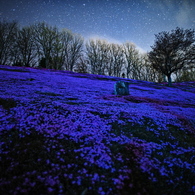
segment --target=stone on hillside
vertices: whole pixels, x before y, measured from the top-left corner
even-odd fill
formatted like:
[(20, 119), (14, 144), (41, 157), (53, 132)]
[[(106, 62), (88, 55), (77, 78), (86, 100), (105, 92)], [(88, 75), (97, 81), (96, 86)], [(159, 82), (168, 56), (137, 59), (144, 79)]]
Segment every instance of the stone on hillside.
[(121, 81), (117, 81), (115, 84), (115, 95), (129, 95), (129, 83), (127, 82)]

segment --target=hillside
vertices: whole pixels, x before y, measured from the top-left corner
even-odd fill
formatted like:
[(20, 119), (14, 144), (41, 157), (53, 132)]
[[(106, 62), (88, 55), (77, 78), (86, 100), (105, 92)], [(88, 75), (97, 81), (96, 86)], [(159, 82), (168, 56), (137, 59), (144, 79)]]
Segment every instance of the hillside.
[[(93, 194), (189, 194), (195, 193), (195, 185), (194, 181), (195, 173), (195, 82), (175, 83), (172, 88), (162, 84), (103, 76), (73, 73), (65, 71), (43, 70), (27, 68), (0, 66), (0, 137), (1, 141), (0, 182), (0, 194), (78, 194), (82, 195)], [(130, 83), (130, 96), (119, 96), (113, 95), (114, 85), (118, 80), (125, 80)]]

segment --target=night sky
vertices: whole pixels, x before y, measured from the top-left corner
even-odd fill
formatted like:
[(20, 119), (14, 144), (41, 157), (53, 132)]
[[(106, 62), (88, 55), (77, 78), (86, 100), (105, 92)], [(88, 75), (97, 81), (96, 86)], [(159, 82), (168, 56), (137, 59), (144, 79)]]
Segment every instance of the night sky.
[(0, 0), (0, 17), (10, 21), (14, 20), (18, 21), (21, 26), (25, 26), (31, 24), (44, 21), (51, 25), (56, 26), (60, 29), (66, 28), (71, 30), (73, 33), (77, 33), (81, 35), (85, 38), (97, 38), (106, 39), (111, 42), (118, 43), (123, 43), (127, 41), (134, 42), (137, 46), (145, 51), (149, 51), (154, 42), (154, 35), (162, 31), (169, 31), (178, 27), (195, 29), (195, 0), (44, 0), (25, 0), (21, 1), (17, 0)]

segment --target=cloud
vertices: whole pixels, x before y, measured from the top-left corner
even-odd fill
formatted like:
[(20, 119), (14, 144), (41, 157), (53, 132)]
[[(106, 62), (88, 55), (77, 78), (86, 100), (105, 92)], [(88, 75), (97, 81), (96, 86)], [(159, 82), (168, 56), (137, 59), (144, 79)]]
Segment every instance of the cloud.
[(179, 0), (181, 1), (175, 0), (144, 0), (144, 1), (150, 9), (157, 10), (158, 10), (160, 14), (164, 17), (170, 17), (175, 20), (175, 24), (178, 26), (184, 27), (194, 25), (195, 11), (194, 13), (195, 5), (195, 1), (193, 0)]
[(184, 26), (189, 24), (194, 21), (193, 20), (193, 19), (195, 16), (194, 11), (195, 5), (194, 1), (187, 0), (183, 0), (181, 5), (178, 11), (178, 12), (175, 17), (177, 24), (177, 25), (182, 26)]
[(137, 45), (136, 44), (136, 49), (142, 54), (148, 53), (147, 52), (147, 51)]
[(115, 39), (106, 35), (100, 36), (102, 35), (98, 35), (94, 34), (92, 35), (88, 35), (90, 36), (85, 37), (86, 42), (87, 41), (91, 39), (96, 40), (104, 40), (108, 42), (109, 43), (113, 43), (121, 45), (125, 43), (125, 42), (129, 42), (133, 44), (139, 52), (143, 54), (147, 53), (146, 50), (145, 50), (139, 46), (135, 43), (131, 41), (127, 41), (123, 42), (117, 39)]
[(91, 39), (96, 40), (105, 40), (109, 43), (122, 44), (122, 42), (118, 40), (113, 38), (106, 35), (101, 35), (93, 34), (86, 37), (87, 40)]

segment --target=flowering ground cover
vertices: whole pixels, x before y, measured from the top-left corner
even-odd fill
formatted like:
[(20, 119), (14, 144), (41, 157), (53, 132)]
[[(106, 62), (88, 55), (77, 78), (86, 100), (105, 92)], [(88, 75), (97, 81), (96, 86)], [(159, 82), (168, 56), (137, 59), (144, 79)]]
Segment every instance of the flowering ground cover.
[[(0, 138), (1, 142), (0, 153), (0, 194), (58, 194), (77, 195), (98, 194), (102, 195), (109, 194), (195, 194), (195, 188), (195, 82), (176, 83), (171, 87), (161, 84), (103, 76), (75, 73), (64, 71), (45, 70), (4, 66), (0, 66)], [(124, 80), (130, 83), (130, 96), (117, 96), (113, 94), (115, 81)]]

